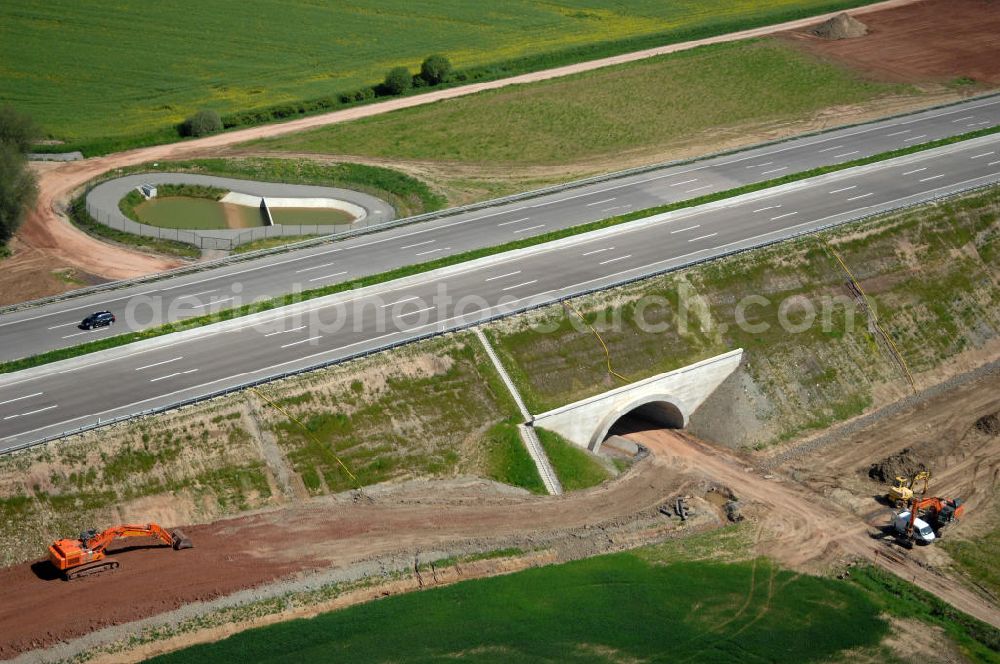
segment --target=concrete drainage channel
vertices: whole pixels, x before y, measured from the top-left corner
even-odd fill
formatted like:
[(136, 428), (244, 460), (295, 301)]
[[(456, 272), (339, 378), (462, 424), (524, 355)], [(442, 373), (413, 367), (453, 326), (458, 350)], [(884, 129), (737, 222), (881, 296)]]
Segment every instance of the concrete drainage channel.
[(492, 346), (480, 327), (476, 327), (472, 329), (483, 346), (486, 352), (516, 404), (524, 420), (518, 427), (519, 434), (530, 456), (535, 464), (544, 485), (550, 495), (559, 495), (563, 493), (563, 489), (532, 425), (533, 419), (516, 387)]
[[(189, 173), (142, 173), (101, 182), (86, 194), (86, 208), (91, 217), (110, 228), (142, 236), (183, 242), (208, 250), (230, 250), (247, 243), (268, 238), (316, 235), (342, 235), (391, 222), (395, 219), (395, 210), (386, 202), (374, 196), (351, 190), (332, 187), (263, 182)], [(119, 201), (130, 192), (145, 185), (155, 186), (168, 184), (209, 186), (231, 191), (219, 202), (259, 207), (269, 222), (257, 228), (187, 229), (159, 227), (137, 222), (125, 216), (119, 208)], [(345, 212), (355, 218), (351, 224), (275, 224), (272, 209), (293, 208), (330, 208)]]

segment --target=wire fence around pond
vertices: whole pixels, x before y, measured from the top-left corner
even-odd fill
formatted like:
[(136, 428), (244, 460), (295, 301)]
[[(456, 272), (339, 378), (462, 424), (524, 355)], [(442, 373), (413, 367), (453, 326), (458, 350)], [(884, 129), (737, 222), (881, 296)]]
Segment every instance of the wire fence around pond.
[(279, 224), (243, 229), (223, 229), (201, 230), (166, 228), (145, 224), (100, 210), (88, 200), (86, 204), (86, 211), (95, 221), (112, 229), (133, 234), (137, 236), (176, 241), (193, 245), (203, 250), (220, 250), (229, 251), (248, 243), (273, 238), (332, 235), (346, 233), (387, 223), (370, 217), (352, 224), (303, 224), (293, 225)]

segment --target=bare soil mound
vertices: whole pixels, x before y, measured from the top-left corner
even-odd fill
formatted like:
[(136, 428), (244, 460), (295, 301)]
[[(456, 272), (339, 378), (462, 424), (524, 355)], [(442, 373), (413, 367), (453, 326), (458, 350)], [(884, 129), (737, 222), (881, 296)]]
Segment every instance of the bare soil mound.
[(868, 473), (868, 478), (884, 483), (891, 483), (897, 476), (910, 477), (919, 472), (927, 470), (926, 466), (923, 462), (919, 461), (911, 448), (905, 448), (899, 452), (893, 454), (878, 462), (871, 464)]
[(837, 15), (809, 31), (813, 34), (823, 39), (832, 40), (850, 39), (864, 36), (868, 34), (868, 29), (865, 24), (852, 17), (845, 12)]

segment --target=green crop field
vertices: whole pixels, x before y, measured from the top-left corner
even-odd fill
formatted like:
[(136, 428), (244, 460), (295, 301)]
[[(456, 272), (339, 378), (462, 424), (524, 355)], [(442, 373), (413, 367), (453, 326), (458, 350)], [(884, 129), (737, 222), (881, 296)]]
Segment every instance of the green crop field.
[(360, 0), (332, 3), (266, 0), (249, 3), (228, 0), (194, 3), (165, 0), (159, 2), (50, 0), (44, 3), (0, 2), (0, 103), (10, 103), (32, 116), (55, 138), (80, 141), (154, 135), (161, 140), (176, 139), (172, 126), (202, 106), (225, 113), (329, 96), (379, 82), (388, 68), (403, 64), (415, 70), (427, 54), (445, 53), (458, 68), (488, 67), (478, 74), (487, 78), (744, 28), (865, 3), (858, 0), (636, 0), (625, 4), (599, 0), (558, 0), (548, 3), (514, 0), (502, 3), (430, 0), (417, 4), (400, 0)]
[(878, 643), (889, 628), (868, 594), (849, 583), (781, 571), (765, 560), (730, 564), (684, 562), (668, 565), (651, 564), (635, 554), (617, 554), (384, 599), (340, 611), (241, 633), (217, 643), (198, 646), (148, 661), (157, 662), (303, 661), (316, 662), (426, 662), (458, 659), (475, 662), (614, 662), (637, 661), (708, 662), (786, 662), (827, 661), (847, 649), (870, 647)]
[(773, 123), (800, 119), (832, 106), (863, 103), (882, 95), (903, 93), (909, 87), (873, 81), (842, 67), (819, 60), (775, 39), (716, 45), (550, 81), (467, 97), (257, 143), (266, 149), (483, 164), (554, 165), (598, 159), (618, 159), (629, 151), (654, 152), (662, 147), (749, 123)]

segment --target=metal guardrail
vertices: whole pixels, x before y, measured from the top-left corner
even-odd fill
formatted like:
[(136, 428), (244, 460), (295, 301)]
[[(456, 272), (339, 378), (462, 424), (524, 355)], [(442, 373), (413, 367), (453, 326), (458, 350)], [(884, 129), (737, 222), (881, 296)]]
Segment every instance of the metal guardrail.
[(374, 348), (356, 352), (343, 357), (311, 364), (307, 366), (239, 384), (180, 401), (130, 414), (118, 416), (108, 420), (94, 422), (5, 449), (0, 455), (23, 450), (52, 441), (125, 421), (178, 409), (268, 383), (299, 375), (322, 368), (344, 363), (450, 333), (454, 333), (497, 320), (554, 305), (560, 302), (585, 296), (645, 280), (719, 259), (741, 254), (812, 235), (843, 225), (862, 222), (890, 214), (994, 187), (999, 181), (994, 181), (892, 207), (858, 217), (828, 224), (808, 230), (798, 231), (786, 236), (755, 243), (707, 257), (617, 280), (537, 303), (520, 306), (511, 310), (451, 326), (445, 329), (434, 330), (405, 340), (383, 344)]
[(410, 224), (414, 224), (500, 206), (564, 191), (650, 172), (699, 162), (835, 132), (916, 115), (963, 104), (1000, 97), (999, 91), (908, 112), (900, 113), (868, 121), (842, 125), (729, 150), (720, 151), (686, 159), (676, 160), (614, 172), (490, 200), (388, 221), (341, 233), (303, 240), (272, 248), (258, 250), (197, 263), (145, 276), (82, 288), (56, 295), (0, 307), (0, 315), (47, 304), (194, 273), (269, 256), (312, 247)]

